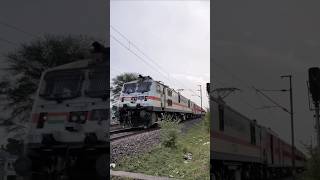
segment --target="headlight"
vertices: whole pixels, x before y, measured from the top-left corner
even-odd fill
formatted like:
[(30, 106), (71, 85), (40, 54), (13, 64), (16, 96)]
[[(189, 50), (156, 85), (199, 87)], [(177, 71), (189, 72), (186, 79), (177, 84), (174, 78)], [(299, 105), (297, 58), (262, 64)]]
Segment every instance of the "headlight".
[(47, 113), (42, 112), (41, 114), (40, 112), (39, 118), (37, 122), (37, 128), (43, 128), (44, 126), (44, 124), (47, 119)]
[(85, 115), (80, 115), (80, 120), (82, 121), (86, 120), (86, 119)]
[(69, 122), (83, 123), (81, 124), (85, 123), (85, 122), (87, 119), (88, 112), (86, 111), (80, 111), (76, 112), (70, 112), (70, 115)]
[(75, 121), (79, 118), (75, 115), (72, 116), (72, 121)]

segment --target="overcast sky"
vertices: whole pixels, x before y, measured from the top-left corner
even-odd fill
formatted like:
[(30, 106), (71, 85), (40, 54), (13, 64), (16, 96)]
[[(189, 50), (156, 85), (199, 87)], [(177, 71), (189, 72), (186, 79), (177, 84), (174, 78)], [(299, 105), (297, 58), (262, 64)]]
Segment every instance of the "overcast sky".
[[(280, 75), (293, 74), (293, 95), (294, 107), (295, 141), (298, 147), (302, 147), (301, 142), (310, 143), (312, 137), (315, 145), (315, 135), (313, 113), (309, 111), (308, 107), (307, 90), (306, 84), (308, 67), (319, 66), (320, 64), (319, 42), (320, 38), (320, 25), (318, 21), (320, 16), (320, 12), (318, 9), (320, 2), (314, 1), (298, 1), (286, 0), (278, 1), (274, 0), (262, 1), (245, 0), (241, 1), (233, 0), (215, 0), (214, 9), (211, 9), (214, 17), (211, 22), (211, 36), (213, 36), (212, 46), (213, 62), (211, 62), (211, 72), (213, 75), (212, 82), (218, 87), (235, 87), (243, 90), (227, 97), (226, 100), (230, 105), (245, 115), (253, 119), (257, 119), (259, 123), (270, 127), (289, 142), (291, 142), (290, 127), (290, 115), (278, 108), (260, 110), (256, 109), (266, 105), (274, 105), (261, 96), (259, 96), (249, 87), (252, 86), (262, 89), (285, 89), (289, 88), (289, 83), (288, 79), (281, 79)], [(289, 94), (281, 92), (266, 92), (266, 94), (284, 106), (289, 109)]]
[[(203, 94), (203, 106), (208, 108), (208, 101), (205, 84), (210, 81), (210, 1), (111, 1), (111, 26), (124, 35), (127, 39), (123, 37), (113, 29), (110, 29), (110, 34), (116, 39), (110, 38), (111, 52), (111, 78), (125, 72), (133, 72), (151, 76), (154, 80), (159, 80), (176, 89), (186, 89), (181, 93), (200, 105), (200, 98), (192, 95), (199, 94), (198, 90), (201, 83)], [(133, 53), (120, 45), (118, 41), (127, 47), (129, 46), (128, 39), (140, 48), (136, 50), (132, 44), (130, 49)], [(146, 63), (133, 54), (135, 53), (149, 63)], [(148, 55), (148, 57), (144, 57), (139, 50)], [(151, 65), (153, 60), (156, 64)]]
[[(46, 34), (69, 35), (87, 35), (98, 39), (105, 40), (108, 28), (107, 26), (109, 19), (107, 16), (107, 1), (103, 0), (94, 1), (86, 0), (67, 0), (69, 1), (62, 0), (48, 1), (30, 0), (26, 1), (14, 0), (8, 1), (0, 1), (0, 54), (5, 53), (17, 47), (16, 46), (3, 40), (4, 39), (17, 44), (24, 42), (28, 42), (38, 36)], [(28, 32), (30, 35), (18, 31), (2, 24), (4, 23), (17, 27), (21, 30)], [(3, 57), (0, 55), (0, 65), (3, 65)]]

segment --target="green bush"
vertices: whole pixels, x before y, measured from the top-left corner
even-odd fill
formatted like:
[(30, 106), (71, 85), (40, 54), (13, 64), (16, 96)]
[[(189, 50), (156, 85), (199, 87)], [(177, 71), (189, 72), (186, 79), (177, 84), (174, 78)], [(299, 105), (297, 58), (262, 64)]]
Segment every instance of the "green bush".
[(317, 148), (308, 148), (309, 153), (310, 157), (308, 158), (307, 165), (307, 170), (304, 172), (302, 180), (319, 180), (320, 178), (320, 150), (317, 150)]
[(210, 115), (211, 117), (210, 112), (209, 110), (205, 115), (204, 120), (204, 128), (205, 126), (208, 131), (209, 133), (210, 131), (210, 126), (211, 122)]
[(167, 115), (166, 115), (162, 121), (160, 123), (160, 128), (161, 126), (160, 132), (161, 144), (166, 147), (171, 148), (177, 148), (177, 142), (178, 136), (181, 131), (181, 125), (179, 124), (180, 120), (179, 119), (175, 119), (173, 116)]

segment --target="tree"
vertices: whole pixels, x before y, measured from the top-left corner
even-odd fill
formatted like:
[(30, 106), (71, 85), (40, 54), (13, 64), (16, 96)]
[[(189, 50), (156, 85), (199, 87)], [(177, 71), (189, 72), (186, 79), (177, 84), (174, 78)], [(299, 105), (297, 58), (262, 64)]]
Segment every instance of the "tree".
[(49, 68), (90, 57), (91, 45), (94, 39), (84, 36), (66, 36), (46, 35), (27, 43), (21, 44), (17, 49), (5, 55), (5, 59), (8, 65), (7, 71), (7, 78), (2, 78), (0, 81), (0, 96), (5, 99), (6, 104), (3, 110), (11, 111), (10, 117), (6, 118), (6, 121), (15, 122), (24, 122), (28, 121), (34, 100), (34, 96), (38, 86), (39, 80), (43, 71)]
[(125, 83), (136, 80), (140, 77), (139, 76), (137, 73), (124, 73), (120, 75), (119, 75), (112, 79), (112, 88), (111, 86), (112, 94), (113, 94), (111, 100), (113, 102), (114, 102), (119, 98), (121, 89), (124, 83)]

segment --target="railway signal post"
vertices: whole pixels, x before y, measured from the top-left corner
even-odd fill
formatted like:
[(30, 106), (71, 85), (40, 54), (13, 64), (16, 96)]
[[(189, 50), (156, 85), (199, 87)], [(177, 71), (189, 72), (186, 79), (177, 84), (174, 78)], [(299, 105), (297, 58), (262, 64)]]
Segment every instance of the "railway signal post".
[(312, 96), (313, 103), (315, 108), (313, 109), (311, 107), (309, 103), (310, 109), (310, 110), (315, 110), (316, 123), (317, 141), (317, 148), (319, 152), (320, 150), (320, 130), (319, 115), (319, 111), (320, 93), (320, 68), (316, 67), (310, 67), (308, 71), (309, 80), (308, 89)]

